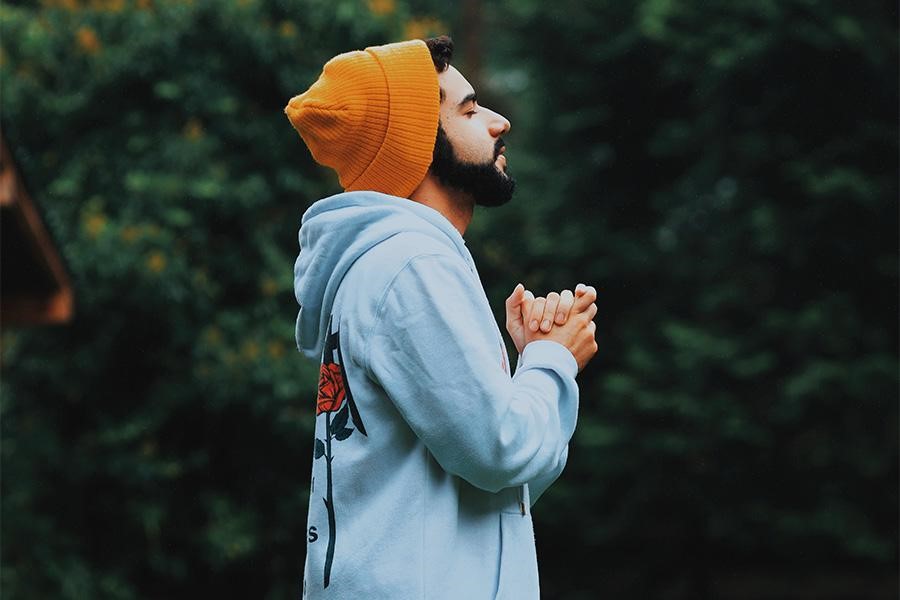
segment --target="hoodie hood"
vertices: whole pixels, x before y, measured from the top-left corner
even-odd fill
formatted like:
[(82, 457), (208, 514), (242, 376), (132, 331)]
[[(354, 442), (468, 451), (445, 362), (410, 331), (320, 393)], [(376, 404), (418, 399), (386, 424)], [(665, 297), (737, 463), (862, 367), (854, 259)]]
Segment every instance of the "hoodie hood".
[(300, 308), (296, 322), (295, 334), (298, 349), (312, 359), (319, 359), (323, 349), (325, 333), (338, 287), (351, 266), (360, 256), (379, 243), (399, 233), (408, 232), (424, 233), (457, 250), (474, 270), (474, 263), (461, 235), (441, 213), (415, 201), (370, 191), (339, 193), (315, 202), (303, 215), (299, 232), (300, 252), (294, 264), (294, 292)]

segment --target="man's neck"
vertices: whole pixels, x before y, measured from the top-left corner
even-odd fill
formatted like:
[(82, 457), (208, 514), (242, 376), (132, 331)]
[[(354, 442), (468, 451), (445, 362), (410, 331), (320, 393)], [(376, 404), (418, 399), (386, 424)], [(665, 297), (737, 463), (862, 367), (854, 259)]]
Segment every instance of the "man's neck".
[(448, 188), (438, 182), (430, 172), (423, 181), (412, 193), (409, 198), (414, 201), (439, 211), (463, 236), (472, 219), (474, 210), (474, 202), (469, 195)]

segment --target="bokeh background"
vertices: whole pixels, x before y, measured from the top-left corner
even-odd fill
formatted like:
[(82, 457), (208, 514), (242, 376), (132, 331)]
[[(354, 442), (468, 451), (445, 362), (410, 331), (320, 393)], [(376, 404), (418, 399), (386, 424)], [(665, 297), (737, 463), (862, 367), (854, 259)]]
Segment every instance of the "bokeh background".
[[(73, 278), (75, 315), (63, 325), (29, 327), (6, 323), (2, 330), (2, 594), (4, 598), (293, 598), (300, 595), (317, 370), (294, 350), (292, 273), (300, 216), (315, 200), (339, 190), (334, 174), (316, 165), (281, 111), (289, 98), (313, 83), (327, 59), (340, 52), (391, 41), (449, 33), (458, 46), (454, 63), (478, 89), (481, 102), (509, 116), (508, 158), (519, 185), (513, 204), (477, 213), (467, 238), (500, 321), (505, 297), (519, 280), (541, 294), (587, 281), (599, 288), (598, 356), (580, 376), (583, 401), (568, 468), (533, 511), (545, 599), (839, 599), (898, 597), (898, 21), (897, 2), (818, 0), (495, 0), (236, 0), (62, 0), (2, 3), (2, 132)], [(6, 251), (3, 269), (17, 260)]]

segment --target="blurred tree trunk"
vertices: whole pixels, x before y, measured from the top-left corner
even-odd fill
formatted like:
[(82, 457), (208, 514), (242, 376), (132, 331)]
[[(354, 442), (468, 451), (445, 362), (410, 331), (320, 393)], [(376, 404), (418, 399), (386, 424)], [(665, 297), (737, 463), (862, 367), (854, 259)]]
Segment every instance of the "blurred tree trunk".
[(483, 17), (482, 5), (480, 0), (464, 0), (462, 4), (462, 29), (463, 33), (462, 46), (464, 50), (465, 62), (464, 60), (465, 75), (476, 90), (482, 89), (482, 59), (483, 49), (482, 45)]

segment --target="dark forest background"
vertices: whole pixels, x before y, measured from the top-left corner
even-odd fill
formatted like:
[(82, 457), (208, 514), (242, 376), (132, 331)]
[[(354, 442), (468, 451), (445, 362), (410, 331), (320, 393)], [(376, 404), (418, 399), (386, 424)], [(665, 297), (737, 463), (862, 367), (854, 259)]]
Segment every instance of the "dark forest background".
[(449, 33), (457, 44), (456, 64), (478, 89), (481, 102), (511, 118), (507, 156), (520, 185), (513, 204), (477, 213), (467, 238), (499, 318), (504, 298), (519, 280), (540, 294), (588, 281), (599, 289), (598, 356), (580, 376), (582, 407), (568, 468), (534, 509), (544, 598), (557, 599), (820, 599), (897, 598), (898, 582), (898, 21), (897, 3), (801, 0), (465, 1), (456, 4), (427, 0), (236, 0), (60, 0), (3, 3), (0, 66), (3, 133), (75, 280), (76, 311), (70, 324), (50, 327), (2, 327), (2, 424), (2, 593), (4, 598), (291, 598), (300, 595), (317, 370), (294, 349), (292, 272), (300, 215), (316, 199), (339, 190), (334, 175), (317, 166), (281, 111), (290, 97), (312, 84), (326, 61), (336, 53), (391, 41)]

